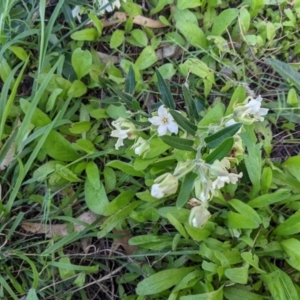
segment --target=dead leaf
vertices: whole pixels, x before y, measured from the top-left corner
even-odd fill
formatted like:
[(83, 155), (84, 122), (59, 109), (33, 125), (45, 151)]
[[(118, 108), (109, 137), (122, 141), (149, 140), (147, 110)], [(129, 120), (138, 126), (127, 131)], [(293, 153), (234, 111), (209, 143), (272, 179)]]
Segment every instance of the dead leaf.
[[(10, 147), (3, 160), (3, 161), (0, 162), (0, 170), (5, 170), (10, 164), (14, 159), (15, 149), (15, 144), (16, 146), (15, 142), (13, 142)], [(5, 144), (4, 143), (3, 150), (5, 146)]]
[(116, 56), (109, 55), (101, 52), (97, 52), (99, 57), (101, 61), (101, 62), (106, 63), (110, 62), (114, 64), (115, 64), (119, 63), (120, 59)]
[[(36, 234), (45, 234), (46, 238), (51, 238), (55, 235), (63, 237), (69, 234), (66, 224), (58, 224), (50, 225), (38, 223), (26, 222), (22, 222), (21, 226), (25, 231), (30, 232)], [(119, 231), (114, 229), (113, 232), (118, 235), (122, 237), (114, 239), (112, 246), (115, 250), (120, 246), (123, 247), (127, 255), (133, 254), (138, 247), (129, 245), (128, 241), (132, 236), (130, 231)], [(95, 222), (99, 216), (91, 211), (87, 211), (78, 216), (77, 219), (89, 225)], [(90, 247), (95, 247), (91, 243), (90, 239), (83, 238), (81, 241), (82, 247), (85, 253), (88, 253)], [(80, 232), (85, 229), (85, 225), (74, 224), (74, 231)], [(103, 217), (102, 223), (105, 219)]]
[[(168, 26), (159, 21), (139, 15), (133, 18), (133, 23), (137, 25), (144, 26), (150, 28), (159, 28), (166, 27)], [(101, 19), (104, 28), (105, 27), (111, 26), (125, 22), (129, 16), (128, 14), (121, 12), (116, 12), (111, 18), (107, 19)], [(88, 25), (90, 26), (93, 24), (91, 23)]]
[[(21, 227), (26, 231), (37, 234), (44, 234), (47, 236), (46, 237), (50, 238), (54, 235), (60, 236), (62, 237), (68, 235), (69, 233), (68, 229), (66, 224), (58, 224), (50, 225), (38, 223), (26, 222), (22, 222)], [(90, 211), (88, 211), (80, 215), (77, 219), (89, 225), (96, 221), (97, 217), (99, 216)], [(74, 231), (80, 232), (84, 230), (85, 229), (85, 225), (74, 224)]]
[(112, 245), (113, 250), (117, 250), (119, 246), (122, 246), (124, 249), (127, 255), (132, 255), (137, 249), (137, 247), (135, 246), (129, 245), (128, 241), (132, 236), (131, 232), (127, 230), (128, 231), (123, 231), (113, 230), (113, 233), (122, 236), (119, 238), (114, 239), (114, 241)]

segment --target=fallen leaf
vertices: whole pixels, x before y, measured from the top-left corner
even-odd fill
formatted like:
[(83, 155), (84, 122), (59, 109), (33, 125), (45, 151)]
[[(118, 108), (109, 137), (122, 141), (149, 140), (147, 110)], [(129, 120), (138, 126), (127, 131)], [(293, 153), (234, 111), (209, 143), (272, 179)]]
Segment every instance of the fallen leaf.
[[(36, 234), (45, 234), (46, 238), (51, 238), (55, 235), (63, 237), (69, 234), (66, 224), (58, 224), (50, 225), (38, 223), (26, 222), (22, 222), (21, 226), (25, 231), (30, 232)], [(127, 255), (133, 254), (138, 247), (129, 245), (128, 241), (132, 236), (130, 231), (119, 231), (114, 229), (113, 232), (121, 238), (115, 238), (111, 248), (116, 249), (121, 246), (123, 247)], [(91, 211), (87, 211), (78, 216), (77, 219), (89, 225), (95, 222), (99, 216)], [(85, 253), (88, 253), (90, 248), (95, 246), (91, 245), (91, 240), (88, 238), (82, 238), (81, 243), (82, 247)], [(74, 231), (80, 232), (84, 230), (86, 226), (77, 224), (74, 224)], [(105, 219), (104, 217), (101, 221), (101, 224)]]
[(128, 231), (123, 231), (113, 230), (113, 233), (122, 237), (118, 238), (115, 238), (113, 243), (111, 247), (112, 248), (115, 250), (117, 250), (119, 246), (122, 246), (124, 249), (127, 255), (132, 255), (137, 249), (137, 247), (135, 246), (129, 245), (128, 241), (132, 236), (131, 232), (127, 230)]
[[(26, 222), (22, 222), (21, 227), (25, 230), (32, 233), (39, 234), (44, 234), (47, 236), (46, 237), (50, 238), (54, 235), (61, 236), (61, 237), (65, 236), (69, 234), (66, 224), (58, 224), (50, 225), (38, 223)], [(80, 215), (77, 219), (89, 225), (96, 221), (97, 217), (99, 216), (90, 211), (88, 211)], [(74, 224), (74, 231), (80, 232), (84, 230), (86, 226), (77, 224)]]
[[(144, 26), (150, 28), (159, 28), (166, 27), (168, 26), (159, 21), (139, 15), (133, 18), (133, 23), (137, 25)], [(105, 18), (101, 19), (101, 23), (103, 24), (103, 27), (113, 26), (114, 25), (126, 22), (126, 21), (129, 16), (129, 15), (123, 12), (116, 12), (111, 18), (107, 19)], [(86, 25), (90, 27), (94, 24), (91, 22)]]
[[(15, 147), (15, 142), (13, 142), (10, 147), (3, 160), (3, 161), (0, 162), (0, 170), (5, 170), (10, 164), (14, 159)], [(3, 150), (5, 146), (5, 144), (4, 143)]]
[(97, 52), (100, 59), (103, 63), (107, 63), (110, 62), (114, 64), (115, 64), (119, 63), (120, 59), (116, 56), (109, 55), (101, 52)]

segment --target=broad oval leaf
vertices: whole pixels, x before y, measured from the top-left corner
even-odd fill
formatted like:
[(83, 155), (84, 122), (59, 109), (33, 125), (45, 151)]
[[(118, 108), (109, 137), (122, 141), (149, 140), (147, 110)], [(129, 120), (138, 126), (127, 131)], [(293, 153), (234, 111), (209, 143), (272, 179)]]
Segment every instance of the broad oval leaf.
[(191, 22), (185, 22), (181, 21), (176, 23), (176, 28), (183, 34), (186, 39), (188, 43), (195, 47), (202, 48), (206, 48), (207, 44), (206, 38), (205, 35), (198, 25), (195, 24)]
[(138, 171), (134, 169), (132, 165), (121, 161), (115, 160), (107, 163), (106, 166), (120, 170), (127, 174), (134, 176), (140, 177), (144, 177), (145, 176), (144, 172)]
[(221, 36), (227, 29), (236, 18), (237, 18), (238, 14), (238, 10), (233, 8), (229, 8), (229, 9), (224, 10), (218, 15), (214, 21), (214, 22), (211, 34), (217, 36)]
[(195, 269), (191, 267), (183, 267), (185, 268), (170, 269), (161, 271), (154, 274), (138, 283), (136, 290), (137, 295), (151, 295), (156, 294), (168, 289), (173, 286), (177, 284), (180, 280), (192, 271)]
[(273, 232), (274, 234), (279, 235), (286, 236), (296, 234), (300, 232), (300, 213), (298, 212), (291, 216), (276, 228)]
[(85, 194), (85, 199), (87, 207), (93, 212), (100, 215), (102, 214), (105, 208), (109, 202), (107, 198), (106, 192), (103, 185), (98, 177), (99, 183), (99, 188), (95, 188), (95, 183), (93, 183), (87, 178), (85, 182), (84, 192)]
[(273, 193), (263, 195), (256, 198), (252, 200), (247, 203), (248, 205), (254, 208), (262, 208), (267, 206), (281, 201), (287, 199), (291, 195), (289, 190), (287, 189), (281, 189), (283, 190), (279, 190)]
[(49, 134), (44, 143), (42, 147), (43, 151), (48, 155), (53, 158), (57, 160), (66, 161), (73, 161), (78, 159), (79, 157), (78, 153), (73, 149), (70, 142), (66, 139), (59, 133), (53, 130), (49, 133)]
[[(73, 52), (72, 57), (72, 65), (74, 69), (79, 80), (90, 72), (92, 64), (92, 57), (91, 53), (87, 50), (83, 50), (79, 48), (78, 48)], [(77, 88), (74, 88), (74, 92), (75, 90)]]

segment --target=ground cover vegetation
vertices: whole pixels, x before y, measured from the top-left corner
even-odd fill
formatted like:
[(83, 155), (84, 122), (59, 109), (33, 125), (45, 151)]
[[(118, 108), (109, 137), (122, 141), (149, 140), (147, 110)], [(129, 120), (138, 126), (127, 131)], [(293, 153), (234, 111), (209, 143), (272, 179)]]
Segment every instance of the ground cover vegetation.
[(299, 95), (300, 88), (299, 57), (300, 1), (268, 0), (229, 1), (217, 0), (149, 0), (145, 1), (57, 0), (2, 0), (0, 7), (0, 299), (110, 299), (227, 300), (300, 299), (300, 220)]

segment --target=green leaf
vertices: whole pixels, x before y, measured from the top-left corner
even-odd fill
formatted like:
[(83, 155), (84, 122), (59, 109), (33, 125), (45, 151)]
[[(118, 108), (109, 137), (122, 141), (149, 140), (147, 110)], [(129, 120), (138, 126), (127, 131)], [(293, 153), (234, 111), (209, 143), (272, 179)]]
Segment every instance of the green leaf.
[(250, 208), (249, 203), (247, 204), (237, 199), (233, 199), (228, 202), (237, 212), (238, 212), (243, 215), (245, 215), (250, 218), (254, 220), (256, 222), (260, 224), (262, 222), (260, 217), (256, 211), (251, 207)]
[(207, 47), (207, 43), (205, 35), (198, 25), (195, 24), (191, 22), (185, 22), (181, 21), (176, 23), (176, 27), (183, 35), (186, 39), (188, 43), (197, 48), (205, 48)]
[(273, 234), (285, 236), (297, 234), (300, 232), (300, 213), (298, 212), (292, 215), (286, 220), (278, 226), (276, 228), (273, 232)]
[(210, 236), (213, 229), (213, 226), (211, 230), (211, 228), (207, 228), (207, 226), (205, 226), (202, 228), (197, 228), (192, 226), (186, 221), (184, 225), (187, 232), (192, 239), (198, 242), (204, 241), (206, 238)]
[(266, 285), (271, 294), (272, 298), (272, 299), (285, 300), (298, 299), (298, 295), (293, 283), (293, 282), (289, 276), (283, 271), (279, 269), (274, 266), (275, 270), (275, 271), (270, 273), (261, 275), (260, 277), (261, 279)]
[(256, 198), (248, 202), (248, 205), (254, 208), (261, 208), (266, 207), (269, 205), (282, 201), (286, 199), (291, 195), (289, 190), (287, 189), (281, 189), (283, 190), (279, 190), (273, 193), (263, 195)]
[(8, 49), (12, 51), (20, 60), (25, 61), (27, 59), (28, 55), (24, 49), (24, 48), (16, 46), (10, 46)]
[(89, 131), (91, 127), (91, 122), (85, 121), (81, 121), (83, 122), (79, 122), (73, 123), (69, 129), (71, 133), (75, 134), (79, 134)]
[(244, 289), (242, 285), (241, 288), (240, 288), (233, 286), (229, 286), (224, 288), (224, 294), (226, 298), (226, 299), (235, 300), (242, 300), (240, 299), (247, 300), (262, 300), (266, 299), (264, 297), (257, 294), (255, 294)]
[(181, 186), (180, 191), (177, 198), (176, 203), (177, 208), (180, 208), (184, 206), (188, 200), (192, 191), (194, 186), (194, 182), (197, 176), (198, 175), (192, 172), (191, 172), (186, 175), (185, 176)]
[(95, 152), (95, 148), (93, 144), (93, 142), (92, 144), (89, 140), (83, 139), (77, 139), (76, 142), (76, 144), (79, 148), (81, 150), (89, 154), (90, 154), (94, 152)]
[(136, 207), (140, 205), (141, 201), (136, 201), (132, 203), (131, 203), (121, 210), (107, 218), (103, 224), (101, 226), (101, 230), (97, 235), (98, 239), (99, 239), (105, 236), (113, 229), (119, 224), (126, 218), (130, 215), (130, 214)]
[(79, 80), (90, 72), (92, 64), (92, 57), (91, 53), (87, 50), (83, 50), (79, 48), (78, 48), (73, 52), (72, 57), (72, 65), (74, 69)]
[(230, 137), (225, 140), (206, 157), (205, 160), (207, 163), (211, 164), (216, 160), (220, 160), (220, 161), (230, 153), (234, 144), (234, 138), (232, 137)]
[[(105, 208), (108, 204), (109, 202), (107, 198), (106, 192), (102, 183), (98, 177), (99, 184), (95, 184), (96, 178), (93, 179), (93, 185), (87, 176), (85, 183), (84, 191), (85, 195), (85, 199), (87, 207), (93, 212), (100, 215), (104, 213), (103, 212)], [(98, 187), (100, 188), (95, 188), (96, 185), (100, 186)]]
[(211, 34), (216, 36), (220, 36), (226, 31), (233, 21), (237, 18), (238, 14), (238, 10), (233, 8), (229, 8), (229, 9), (224, 10), (216, 17), (214, 21), (212, 30)]
[(167, 214), (169, 213), (173, 215), (180, 223), (184, 223), (189, 218), (190, 210), (189, 210), (182, 208), (178, 208), (170, 206), (166, 206), (158, 209), (158, 214), (164, 218), (167, 218)]
[(289, 256), (286, 260), (288, 264), (289, 264), (294, 268), (299, 271), (300, 271), (300, 255), (299, 251), (300, 247), (300, 241), (294, 238), (290, 238), (292, 239), (283, 240), (281, 243), (281, 245), (285, 253)]
[(96, 41), (99, 36), (99, 34), (96, 28), (87, 28), (73, 33), (72, 35), (71, 33), (71, 37), (73, 40), (84, 41)]
[(135, 195), (135, 192), (131, 191), (124, 191), (118, 195), (113, 201), (106, 205), (105, 209), (104, 207), (103, 215), (106, 216), (110, 216), (114, 214), (115, 214), (126, 206)]
[(199, 121), (199, 115), (196, 107), (195, 102), (186, 86), (183, 85), (182, 88), (184, 100), (186, 104), (188, 112), (189, 117), (192, 122)]
[(201, 1), (199, 0), (188, 0), (190, 1), (182, 0), (178, 0), (177, 4), (177, 8), (180, 10), (182, 10), (190, 8), (200, 7), (201, 5)]
[(173, 292), (179, 291), (184, 289), (193, 287), (199, 280), (203, 278), (204, 275), (203, 272), (204, 271), (196, 270), (188, 274), (184, 277), (182, 279), (174, 288), (172, 291)]
[(30, 288), (26, 297), (26, 300), (39, 300), (39, 298), (37, 296), (36, 290), (32, 288), (31, 289)]
[(171, 109), (175, 109), (175, 103), (172, 95), (169, 88), (168, 87), (165, 82), (158, 70), (156, 70), (156, 74), (158, 82), (158, 88), (161, 95), (161, 100), (163, 104), (167, 107)]
[(117, 48), (123, 43), (124, 39), (124, 31), (122, 30), (114, 30), (110, 40), (110, 47), (111, 49), (115, 49)]
[(79, 157), (78, 153), (73, 149), (70, 142), (64, 138), (61, 134), (57, 132), (52, 130), (49, 134), (44, 143), (42, 147), (42, 150), (48, 155), (53, 158), (57, 160), (66, 161), (73, 161), (78, 159)]
[(135, 74), (132, 65), (130, 65), (129, 71), (126, 77), (125, 85), (124, 90), (127, 93), (132, 95), (133, 94), (134, 94), (136, 82), (135, 79)]
[(207, 144), (208, 147), (212, 149), (217, 147), (219, 145), (226, 139), (229, 137), (234, 136), (240, 129), (242, 125), (241, 123), (237, 123), (235, 124), (234, 124), (224, 128), (216, 133), (209, 136), (204, 139)]
[(117, 106), (112, 104), (107, 107), (106, 112), (110, 118), (115, 119), (115, 120), (119, 118), (120, 117), (125, 118), (125, 119), (129, 117), (129, 115), (125, 106), (123, 105), (121, 105)]
[(196, 125), (192, 123), (180, 113), (174, 110), (170, 110), (169, 112), (173, 117), (176, 123), (184, 130), (194, 136), (196, 133), (197, 129), (198, 129)]
[(261, 177), (262, 171), (262, 157), (260, 147), (261, 149), (261, 145), (256, 143), (256, 137), (253, 125), (249, 126), (244, 125), (243, 128), (246, 130), (240, 134), (241, 137), (244, 144), (247, 146), (248, 154), (244, 159), (248, 174), (253, 186), (251, 193), (252, 196), (257, 194), (260, 190)]
[(106, 166), (104, 169), (103, 174), (104, 176), (105, 186), (108, 191), (115, 189), (116, 185), (116, 176), (115, 171), (111, 168)]
[(141, 30), (139, 29), (135, 29), (131, 31), (132, 38), (136, 41), (137, 45), (142, 47), (146, 47), (148, 43), (147, 35)]
[(225, 270), (225, 276), (230, 280), (233, 282), (241, 284), (246, 284), (248, 280), (248, 272), (249, 266), (247, 263), (245, 266), (237, 268), (233, 268)]
[(226, 223), (229, 229), (254, 229), (259, 227), (259, 223), (244, 214), (234, 213), (236, 212), (229, 211), (227, 215), (227, 218)]
[(170, 269), (166, 270), (160, 271), (154, 274), (138, 283), (136, 290), (136, 293), (141, 296), (150, 295), (156, 294), (169, 289), (171, 287), (177, 284), (184, 277), (192, 271), (195, 269), (191, 267), (185, 267), (183, 268)]
[(56, 170), (59, 176), (60, 176), (66, 180), (70, 182), (81, 182), (83, 181), (79, 178), (78, 178), (76, 174), (75, 174), (69, 169), (63, 165), (57, 164), (56, 166)]
[(240, 254), (242, 255), (241, 256), (245, 262), (252, 266), (260, 273), (266, 273), (265, 271), (259, 268), (259, 260), (258, 256), (253, 253), (249, 252), (244, 252)]
[(299, 182), (300, 180), (300, 157), (298, 156), (291, 156), (293, 157), (289, 157), (282, 165), (282, 168), (286, 171), (293, 175)]
[(99, 37), (102, 33), (103, 27), (103, 25), (101, 21), (96, 15), (92, 14), (88, 14), (88, 17), (92, 20), (93, 24), (96, 28), (98, 32)]
[(193, 140), (186, 139), (173, 136), (168, 136), (164, 135), (166, 136), (160, 136), (161, 140), (165, 143), (177, 149), (188, 151), (194, 151), (196, 150), (192, 147), (194, 142)]
[(167, 215), (167, 218), (171, 225), (173, 225), (176, 229), (183, 237), (188, 238), (188, 235), (182, 224), (172, 215), (169, 212)]
[(97, 190), (101, 188), (101, 183), (99, 177), (100, 177), (99, 170), (98, 166), (93, 161), (89, 161), (86, 166), (86, 171), (87, 177), (89, 181), (93, 186), (95, 190)]
[[(42, 111), (38, 108), (35, 108), (32, 117), (31, 122), (34, 126), (39, 127), (41, 127), (47, 125), (51, 123), (51, 119)], [(28, 101), (23, 99), (20, 99), (20, 104), (21, 108), (25, 115), (26, 114), (27, 114), (30, 109), (31, 105), (32, 104)]]
[(221, 286), (218, 290), (201, 294), (192, 295), (184, 296), (180, 297), (180, 300), (223, 300), (223, 286)]
[(150, 67), (157, 62), (157, 57), (154, 50), (152, 46), (148, 46), (144, 48), (137, 59), (135, 63), (135, 66), (139, 69), (137, 70), (142, 70), (146, 69)]
[(145, 173), (140, 171), (136, 171), (131, 164), (116, 160), (115, 160), (107, 163), (106, 166), (120, 170), (126, 174), (127, 174), (138, 177), (144, 177), (145, 175)]
[(198, 126), (208, 126), (212, 124), (219, 124), (221, 118), (222, 119), (224, 115), (225, 108), (224, 104), (220, 103), (218, 103), (209, 110), (206, 113), (199, 123)]
[[(65, 280), (75, 275), (75, 271), (71, 269), (67, 268), (63, 268), (59, 267), (59, 273), (62, 280)], [(63, 264), (66, 265), (71, 265), (71, 262), (69, 257), (68, 256), (64, 256), (60, 258), (58, 262)]]
[(72, 84), (68, 91), (67, 96), (69, 97), (78, 98), (84, 95), (87, 91), (87, 87), (83, 82), (79, 80), (75, 80)]
[(278, 72), (281, 77), (285, 80), (289, 81), (293, 85), (300, 91), (300, 73), (296, 71), (288, 64), (284, 62), (282, 62), (276, 59), (266, 59), (266, 62), (270, 64), (276, 72)]

